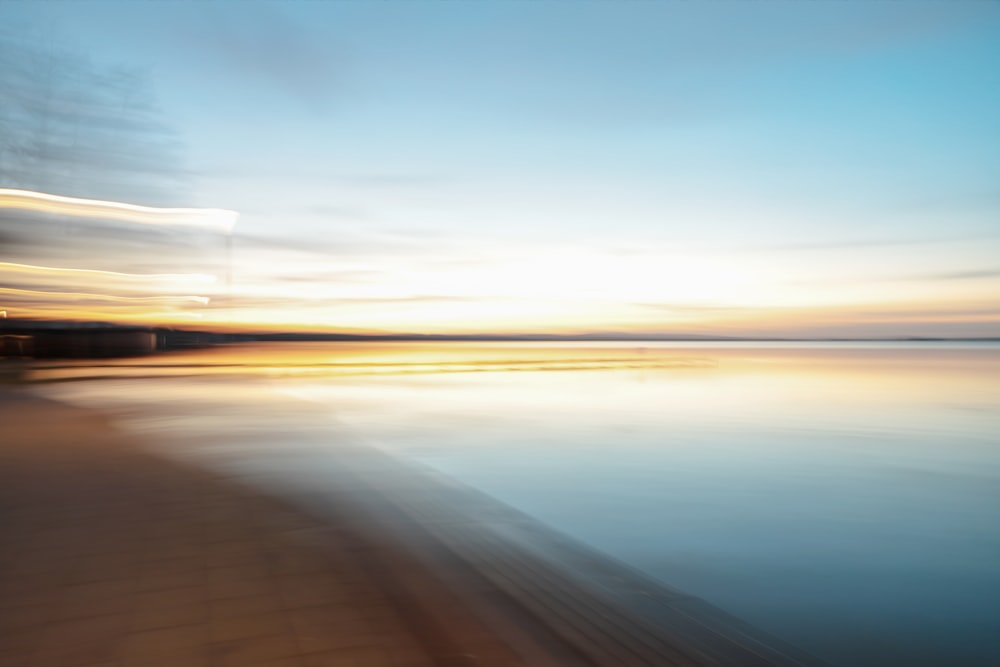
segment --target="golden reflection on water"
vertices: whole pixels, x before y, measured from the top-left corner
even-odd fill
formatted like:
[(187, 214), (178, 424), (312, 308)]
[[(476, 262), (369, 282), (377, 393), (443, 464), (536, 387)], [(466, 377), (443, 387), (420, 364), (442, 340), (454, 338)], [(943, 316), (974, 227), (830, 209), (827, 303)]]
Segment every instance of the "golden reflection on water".
[[(599, 429), (610, 413), (633, 424), (668, 422), (675, 427), (711, 424), (737, 429), (746, 424), (775, 424), (812, 430), (832, 427), (871, 431), (983, 429), (984, 421), (995, 422), (1000, 401), (1000, 355), (996, 346), (944, 344), (614, 343), (485, 343), (475, 342), (367, 343), (363, 342), (235, 345), (149, 357), (93, 362), (52, 362), (36, 365), (30, 377), (43, 382), (116, 379), (137, 382), (136, 390), (152, 401), (182, 383), (186, 399), (229, 400), (234, 414), (240, 413), (248, 378), (256, 378), (256, 390), (309, 401), (374, 424), (385, 420), (385, 413), (421, 414), (421, 421), (400, 428), (440, 428), (440, 423), (479, 414), (502, 415), (541, 422), (565, 420)], [(103, 391), (99, 384), (87, 383), (88, 391)]]
[(101, 361), (43, 362), (35, 366), (34, 379), (61, 380), (99, 375), (119, 377), (250, 374), (272, 376), (395, 374), (420, 373), (585, 370), (672, 372), (700, 371), (714, 375), (739, 375), (770, 385), (775, 378), (822, 375), (827, 382), (853, 387), (877, 385), (881, 391), (920, 392), (929, 371), (935, 375), (934, 389), (957, 379), (966, 387), (970, 381), (987, 389), (996, 387), (993, 380), (1000, 365), (1000, 348), (983, 345), (833, 344), (743, 343), (669, 343), (399, 342), (339, 342), (331, 343), (289, 343), (233, 345), (145, 357)]

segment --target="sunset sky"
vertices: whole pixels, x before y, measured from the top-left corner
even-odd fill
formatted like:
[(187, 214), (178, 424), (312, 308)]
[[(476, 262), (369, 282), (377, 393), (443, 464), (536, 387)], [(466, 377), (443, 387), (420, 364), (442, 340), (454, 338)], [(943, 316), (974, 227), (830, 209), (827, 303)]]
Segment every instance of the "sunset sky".
[[(240, 215), (231, 237), (198, 246), (231, 269), (214, 268), (215, 287), (174, 296), (201, 297), (159, 319), (200, 326), (446, 333), (623, 331), (758, 336), (1000, 336), (1000, 3), (988, 2), (64, 2), (0, 3), (0, 22), (20, 36), (84, 54), (97, 67), (134, 67), (146, 75), (164, 121), (177, 134), (188, 185), (174, 206), (222, 208)], [(4, 249), (0, 278), (10, 289), (29, 286), (13, 279), (35, 268), (97, 270), (134, 275), (204, 275), (206, 266), (183, 269), (190, 243), (140, 251), (126, 243), (76, 244), (61, 237)], [(57, 195), (109, 198), (69, 183)], [(36, 314), (23, 298), (8, 314)], [(66, 296), (64, 313), (87, 310)], [(135, 194), (129, 204), (158, 204)]]

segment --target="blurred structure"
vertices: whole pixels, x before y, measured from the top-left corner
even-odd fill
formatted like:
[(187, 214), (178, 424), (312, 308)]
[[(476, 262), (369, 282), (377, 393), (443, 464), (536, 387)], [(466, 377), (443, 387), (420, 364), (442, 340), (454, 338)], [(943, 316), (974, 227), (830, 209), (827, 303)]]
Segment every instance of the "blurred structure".
[(108, 356), (149, 352), (164, 346), (168, 336), (154, 328), (195, 324), (210, 301), (226, 290), (219, 277), (228, 271), (230, 233), (237, 216), (234, 212), (212, 209), (164, 207), (185, 198), (174, 138), (158, 115), (143, 77), (133, 72), (100, 69), (78, 55), (9, 29), (0, 29), (0, 87), (5, 93), (0, 109), (0, 349), (1, 356)]
[(5, 309), (3, 354), (25, 356), (105, 356), (150, 352), (163, 345), (153, 328), (194, 320), (218, 291), (218, 274), (228, 259), (221, 256), (236, 218), (235, 212), (213, 209), (173, 209), (138, 206), (119, 202), (74, 198), (33, 191), (0, 189), (0, 224), (8, 234), (21, 240), (15, 248), (4, 247), (4, 260), (12, 255), (19, 261), (0, 261), (0, 301)]

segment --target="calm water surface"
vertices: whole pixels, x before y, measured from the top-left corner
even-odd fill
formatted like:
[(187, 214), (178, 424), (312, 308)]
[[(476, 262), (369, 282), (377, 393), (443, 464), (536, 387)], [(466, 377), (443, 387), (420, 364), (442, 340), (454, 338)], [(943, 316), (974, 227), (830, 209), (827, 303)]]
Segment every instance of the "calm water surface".
[[(193, 388), (210, 376), (213, 392), (257, 378), (272, 392), (317, 404), (364, 439), (445, 472), (680, 589), (702, 597), (797, 646), (844, 667), (1000, 665), (1000, 526), (1000, 346), (989, 344), (609, 344), (436, 344), (313, 344), (240, 347), (118, 363), (99, 369), (105, 391), (115, 392), (114, 377), (144, 384), (147, 396), (168, 386)], [(93, 365), (77, 364), (39, 371), (38, 378), (94, 377)]]

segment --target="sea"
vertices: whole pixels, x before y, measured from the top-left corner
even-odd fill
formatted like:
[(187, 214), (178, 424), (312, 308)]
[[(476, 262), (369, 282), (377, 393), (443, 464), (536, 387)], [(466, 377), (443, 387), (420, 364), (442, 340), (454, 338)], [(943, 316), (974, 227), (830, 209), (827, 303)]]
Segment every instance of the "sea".
[(997, 667), (1000, 658), (1000, 343), (988, 342), (356, 342), (243, 344), (132, 359), (38, 363), (28, 374), (40, 393), (101, 408), (148, 432), (184, 430), (190, 442), (222, 427), (278, 455), (297, 431), (323, 421), (375, 447), (443, 473), (677, 589), (690, 593), (837, 667)]

